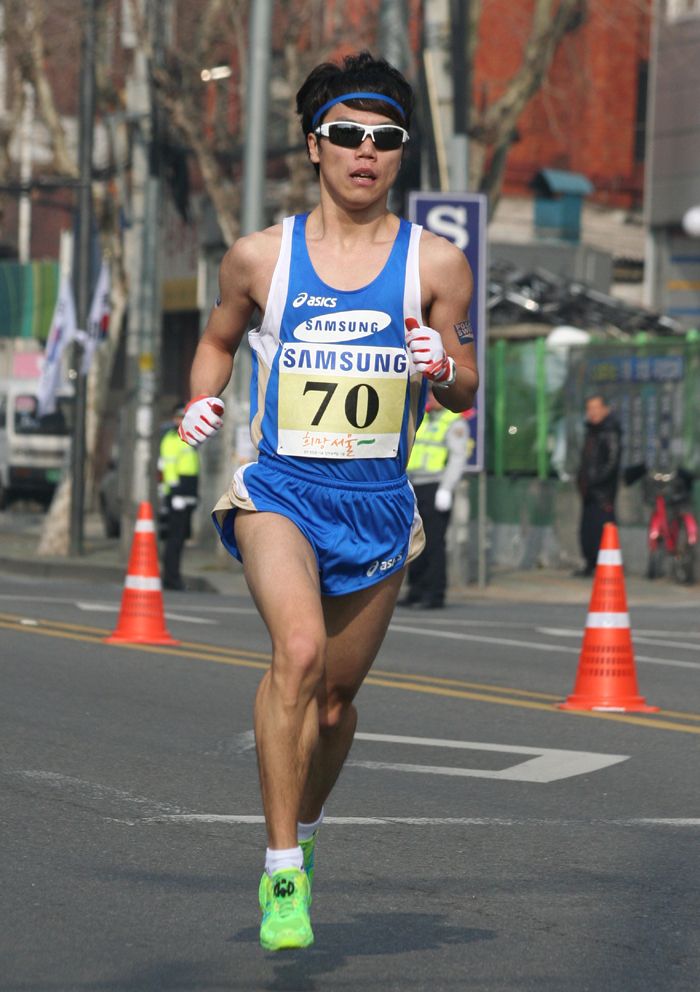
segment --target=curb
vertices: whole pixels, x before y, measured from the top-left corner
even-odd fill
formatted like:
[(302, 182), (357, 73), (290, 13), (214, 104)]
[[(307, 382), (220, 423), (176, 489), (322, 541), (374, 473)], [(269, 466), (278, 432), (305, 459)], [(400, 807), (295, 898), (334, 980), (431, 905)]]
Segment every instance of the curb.
[[(126, 567), (85, 563), (67, 560), (34, 560), (0, 557), (0, 572), (26, 576), (52, 579), (56, 578), (113, 584), (123, 586)], [(186, 591), (209, 593), (218, 593), (218, 589), (205, 577), (185, 575), (183, 578)]]

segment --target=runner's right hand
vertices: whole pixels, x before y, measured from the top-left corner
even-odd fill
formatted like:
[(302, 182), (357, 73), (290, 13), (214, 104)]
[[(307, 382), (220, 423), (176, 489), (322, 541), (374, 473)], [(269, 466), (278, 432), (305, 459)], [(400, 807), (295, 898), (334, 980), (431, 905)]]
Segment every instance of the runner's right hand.
[(198, 447), (217, 432), (223, 425), (222, 417), (225, 410), (225, 405), (223, 400), (217, 397), (198, 396), (187, 404), (182, 422), (178, 430), (178, 434), (182, 440), (194, 447)]

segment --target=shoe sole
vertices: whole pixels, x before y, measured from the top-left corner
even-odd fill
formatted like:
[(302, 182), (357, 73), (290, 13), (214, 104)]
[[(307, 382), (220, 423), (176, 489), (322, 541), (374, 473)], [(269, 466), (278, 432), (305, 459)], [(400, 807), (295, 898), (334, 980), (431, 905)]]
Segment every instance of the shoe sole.
[(274, 942), (265, 942), (261, 936), (260, 943), (264, 950), (274, 951), (288, 949), (304, 948), (311, 945), (314, 941), (313, 932), (304, 940), (300, 940), (299, 934), (295, 932), (290, 932), (287, 934), (283, 934), (277, 937)]

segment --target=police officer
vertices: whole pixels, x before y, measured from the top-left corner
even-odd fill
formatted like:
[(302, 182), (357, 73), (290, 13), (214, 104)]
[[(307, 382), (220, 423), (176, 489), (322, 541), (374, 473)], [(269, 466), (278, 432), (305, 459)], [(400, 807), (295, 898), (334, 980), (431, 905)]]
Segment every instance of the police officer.
[(407, 468), (408, 475), (415, 491), (418, 508), (425, 529), (426, 545), (421, 555), (410, 564), (408, 573), (409, 591), (400, 605), (429, 609), (443, 607), (446, 585), (446, 563), (445, 536), (451, 513), (454, 490), (464, 470), (467, 453), (468, 427), (462, 415), (446, 409), (429, 393), (425, 416), (417, 434)]
[(173, 426), (164, 434), (160, 448), (160, 461), (163, 489), (169, 505), (167, 537), (163, 553), (163, 588), (182, 590), (184, 586), (180, 573), (180, 561), (183, 545), (190, 535), (191, 515), (197, 504), (199, 460), (195, 449), (181, 440), (178, 433), (185, 411), (184, 405), (178, 403), (173, 410)]

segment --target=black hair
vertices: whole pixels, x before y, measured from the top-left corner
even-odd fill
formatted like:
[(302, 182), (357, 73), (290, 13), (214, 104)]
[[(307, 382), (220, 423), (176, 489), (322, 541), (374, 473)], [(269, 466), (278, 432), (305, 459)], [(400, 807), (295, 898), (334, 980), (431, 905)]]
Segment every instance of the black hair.
[[(405, 116), (394, 106), (375, 99), (355, 99), (347, 101), (348, 106), (361, 110), (383, 114), (404, 128), (409, 129), (413, 110), (413, 91), (404, 76), (384, 59), (375, 59), (367, 50), (344, 57), (342, 63), (326, 62), (315, 67), (301, 86), (296, 96), (297, 112), (301, 118), (301, 125), (305, 138), (311, 133), (314, 115), (328, 101), (347, 93), (358, 92), (375, 92), (389, 97), (397, 102), (403, 110)], [(320, 168), (315, 164), (317, 175)], [(317, 123), (322, 123), (324, 114)]]

